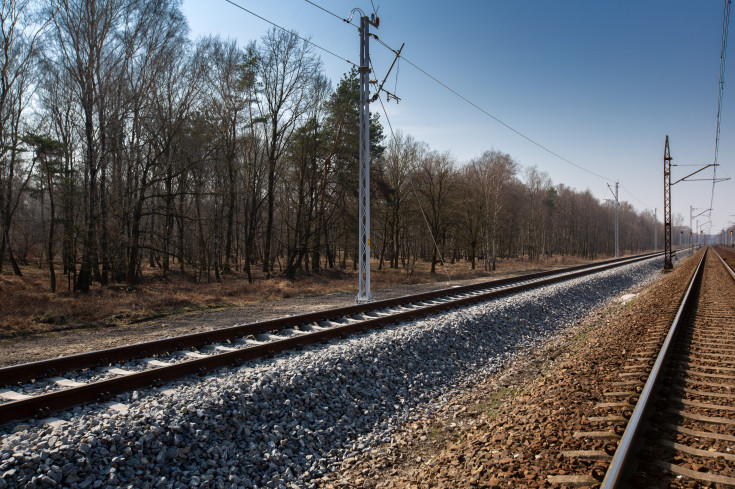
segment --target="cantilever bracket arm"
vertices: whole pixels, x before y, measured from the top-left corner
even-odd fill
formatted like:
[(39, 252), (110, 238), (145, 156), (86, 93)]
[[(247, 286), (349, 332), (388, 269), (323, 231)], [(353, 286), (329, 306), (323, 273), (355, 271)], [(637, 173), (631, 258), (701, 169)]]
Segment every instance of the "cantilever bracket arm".
[(712, 181), (715, 183), (719, 183), (725, 181), (727, 181), (731, 179), (730, 177), (722, 177), (720, 178), (716, 178), (714, 179), (710, 178), (690, 179), (686, 180), (687, 182), (702, 181)]
[(400, 101), (400, 98), (393, 94), (383, 89), (385, 83), (396, 62), (400, 56), (400, 54), (405, 44), (406, 43), (402, 43), (401, 47), (399, 49), (396, 53), (396, 55), (394, 59), (383, 80), (380, 84), (370, 102), (374, 102), (378, 97), (381, 91), (385, 91), (388, 95), (390, 101), (390, 97), (393, 97), (396, 101)]
[[(684, 181), (690, 177), (710, 167), (717, 166), (719, 166), (719, 164), (713, 163), (714, 164), (709, 164), (690, 174), (670, 184), (673, 186), (677, 183)], [(707, 179), (710, 180), (712, 179)]]

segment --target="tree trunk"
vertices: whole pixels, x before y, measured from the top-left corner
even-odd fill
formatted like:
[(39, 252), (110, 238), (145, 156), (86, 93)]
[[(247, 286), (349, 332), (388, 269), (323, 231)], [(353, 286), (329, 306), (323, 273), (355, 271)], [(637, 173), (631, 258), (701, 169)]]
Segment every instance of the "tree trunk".
[(95, 145), (95, 132), (93, 122), (91, 94), (85, 92), (85, 135), (87, 147), (86, 158), (86, 167), (88, 175), (87, 187), (88, 191), (87, 200), (87, 217), (85, 237), (83, 247), (81, 267), (77, 279), (77, 286), (79, 290), (85, 293), (89, 291), (92, 281), (92, 272), (95, 241), (96, 214), (97, 204), (96, 198), (97, 188), (97, 171)]
[(51, 170), (47, 161), (46, 169), (48, 189), (50, 201), (50, 217), (49, 234), (47, 251), (48, 255), (48, 262), (50, 277), (50, 289), (52, 293), (56, 293), (56, 279), (54, 265), (54, 249), (53, 245), (54, 241), (55, 225), (55, 207), (54, 203), (52, 185)]
[(17, 276), (23, 276), (15, 259), (12, 249), (11, 243), (9, 237), (9, 226), (7, 221), (3, 227), (5, 245), (7, 250), (9, 260), (14, 273)]
[(267, 216), (265, 234), (265, 243), (263, 265), (263, 271), (266, 275), (267, 278), (271, 278), (272, 269), (271, 264), (271, 247), (274, 212), (274, 203), (275, 197), (274, 193), (275, 187), (275, 170), (276, 164), (275, 157), (269, 157), (269, 163), (267, 189)]
[(140, 229), (140, 224), (142, 217), (143, 197), (142, 199), (142, 193), (137, 200), (133, 213), (131, 227), (129, 249), (127, 264), (126, 281), (129, 286), (134, 286), (137, 282), (137, 277), (140, 249), (140, 238), (141, 234)]

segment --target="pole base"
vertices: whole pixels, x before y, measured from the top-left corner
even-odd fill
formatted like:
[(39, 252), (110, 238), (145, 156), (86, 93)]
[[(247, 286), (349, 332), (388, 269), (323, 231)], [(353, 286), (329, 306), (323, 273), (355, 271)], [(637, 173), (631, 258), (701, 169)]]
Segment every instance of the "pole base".
[(355, 302), (359, 304), (372, 302), (373, 300), (372, 294), (370, 294), (366, 296), (362, 296), (358, 295), (355, 300)]

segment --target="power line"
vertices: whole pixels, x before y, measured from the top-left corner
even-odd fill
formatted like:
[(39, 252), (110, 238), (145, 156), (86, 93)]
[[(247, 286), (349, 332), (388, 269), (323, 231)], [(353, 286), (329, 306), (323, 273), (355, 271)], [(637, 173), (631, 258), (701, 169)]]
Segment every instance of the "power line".
[(301, 36), (295, 32), (287, 29), (273, 22), (238, 4), (231, 0), (224, 0), (228, 3), (260, 19), (283, 31), (291, 34), (303, 41), (333, 56), (350, 64), (355, 67), (358, 67), (358, 65), (347, 59), (317, 44), (312, 41)]
[(620, 187), (624, 190), (632, 197), (636, 200), (643, 205), (648, 208), (652, 207), (645, 202), (640, 199), (624, 186), (621, 183)]
[(710, 217), (714, 198), (717, 170), (719, 147), (720, 126), (721, 120), (722, 104), (724, 88), (724, 81), (726, 58), (727, 43), (729, 23), (729, 17), (731, 0), (725, 0), (724, 7), (724, 13), (722, 33), (721, 56), (721, 60), (719, 76), (718, 93), (718, 106), (716, 120), (716, 132), (715, 149), (710, 209)]
[(333, 16), (342, 21), (355, 27), (359, 27), (358, 26), (354, 24), (349, 20), (345, 18), (343, 18), (329, 10), (317, 4), (310, 0), (304, 0), (308, 3)]
[[(434, 236), (430, 226), (425, 212), (411, 179), (409, 177), (408, 182), (416, 199), (428, 230), (434, 244), (436, 250), (446, 274), (450, 285), (453, 283), (448, 269), (443, 259), (443, 255)], [(391, 123), (379, 92), (378, 93), (378, 100), (379, 100), (390, 129), (393, 140), (397, 142), (397, 140)]]
[[(555, 152), (501, 120), (444, 83), (426, 71), (378, 38), (378, 36), (374, 35), (372, 36), (382, 45), (394, 53), (399, 58), (403, 59), (415, 68), (452, 93), (497, 122), (518, 135), (552, 155), (565, 162), (579, 169), (609, 182), (614, 182), (615, 180), (611, 179), (577, 164)], [(310, 4), (339, 19), (349, 23), (347, 20), (317, 4), (310, 0), (305, 0)], [(374, 3), (373, 10), (375, 11)]]
[(398, 55), (409, 64), (434, 81), (481, 112), (513, 132), (545, 151), (563, 161), (577, 168), (604, 180), (611, 182), (616, 181), (577, 164), (553, 151), (520, 131), (511, 126), (487, 111), (466, 97), (450, 87), (432, 75), (404, 56), (398, 54), (398, 52), (386, 44), (381, 40), (376, 38), (377, 41), (385, 47)]

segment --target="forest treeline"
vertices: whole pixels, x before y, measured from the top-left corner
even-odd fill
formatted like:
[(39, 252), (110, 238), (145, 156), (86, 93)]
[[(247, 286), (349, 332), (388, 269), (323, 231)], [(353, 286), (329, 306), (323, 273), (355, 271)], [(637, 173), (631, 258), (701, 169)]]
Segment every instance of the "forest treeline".
[[(358, 75), (353, 69), (333, 86), (313, 49), (294, 34), (274, 29), (245, 46), (215, 36), (192, 41), (178, 0), (4, 0), (1, 13), (2, 33), (0, 115), (0, 264), (21, 275), (19, 263), (47, 267), (53, 292), (59, 274), (67, 275), (63, 285), (87, 292), (93, 283), (138, 283), (146, 266), (165, 274), (180, 270), (204, 281), (225, 280), (227, 271), (270, 277), (354, 267), (358, 248)], [(491, 270), (499, 258), (514, 257), (531, 260), (550, 255), (571, 255), (589, 258), (614, 253), (614, 207), (586, 193), (556, 184), (534, 167), (522, 168), (510, 155), (492, 149), (463, 164), (404, 133), (388, 138), (377, 116), (371, 118), (372, 252), (378, 266), (412, 270), (418, 261), (429, 260), (433, 270), (440, 261), (464, 260)], [(620, 247), (625, 253), (653, 249), (653, 216), (623, 202), (620, 208)]]

